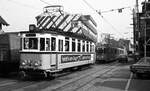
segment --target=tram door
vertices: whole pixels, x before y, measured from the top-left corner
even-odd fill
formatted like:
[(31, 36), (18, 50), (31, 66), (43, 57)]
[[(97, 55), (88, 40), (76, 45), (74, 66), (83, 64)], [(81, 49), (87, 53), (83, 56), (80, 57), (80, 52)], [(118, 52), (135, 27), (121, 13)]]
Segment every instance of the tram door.
[(51, 67), (55, 67), (56, 65), (57, 57), (56, 59), (56, 54), (51, 54), (50, 61), (50, 63)]

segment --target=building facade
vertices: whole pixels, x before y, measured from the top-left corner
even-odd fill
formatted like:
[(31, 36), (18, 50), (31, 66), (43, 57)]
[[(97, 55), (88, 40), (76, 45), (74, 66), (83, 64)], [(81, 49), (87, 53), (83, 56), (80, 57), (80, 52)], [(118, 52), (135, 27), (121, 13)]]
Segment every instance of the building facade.
[(140, 12), (135, 11), (137, 10), (133, 10), (133, 17), (134, 33), (134, 44), (135, 52), (139, 53), (141, 57), (148, 56), (150, 56), (150, 40), (149, 42), (150, 38), (150, 0), (147, 1), (143, 2), (142, 3), (142, 11)]

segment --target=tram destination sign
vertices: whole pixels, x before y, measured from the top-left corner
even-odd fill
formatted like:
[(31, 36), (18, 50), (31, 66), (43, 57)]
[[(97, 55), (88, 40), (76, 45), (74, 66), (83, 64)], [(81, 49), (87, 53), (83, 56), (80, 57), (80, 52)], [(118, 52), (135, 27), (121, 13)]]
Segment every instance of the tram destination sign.
[(91, 55), (62, 55), (61, 58), (61, 63), (75, 62), (80, 61), (91, 60)]

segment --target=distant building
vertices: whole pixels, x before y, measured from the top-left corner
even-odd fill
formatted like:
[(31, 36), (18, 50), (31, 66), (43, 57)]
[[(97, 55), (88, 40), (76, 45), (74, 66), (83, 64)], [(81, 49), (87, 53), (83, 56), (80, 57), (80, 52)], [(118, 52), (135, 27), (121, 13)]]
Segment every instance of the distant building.
[(0, 34), (3, 32), (2, 27), (2, 25), (8, 26), (9, 25), (0, 15)]

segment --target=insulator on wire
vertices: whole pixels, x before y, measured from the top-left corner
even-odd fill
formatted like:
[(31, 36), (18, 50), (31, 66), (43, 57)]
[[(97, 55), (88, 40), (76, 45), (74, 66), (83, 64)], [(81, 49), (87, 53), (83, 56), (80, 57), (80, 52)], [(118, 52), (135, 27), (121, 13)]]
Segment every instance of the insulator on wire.
[(118, 12), (121, 13), (122, 13), (122, 9), (118, 9)]

